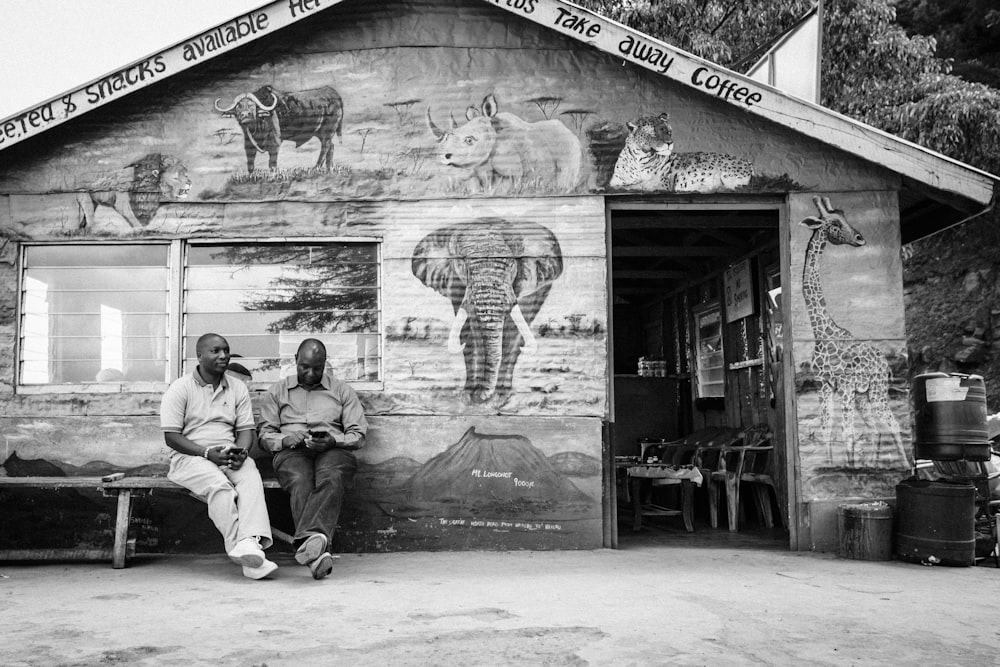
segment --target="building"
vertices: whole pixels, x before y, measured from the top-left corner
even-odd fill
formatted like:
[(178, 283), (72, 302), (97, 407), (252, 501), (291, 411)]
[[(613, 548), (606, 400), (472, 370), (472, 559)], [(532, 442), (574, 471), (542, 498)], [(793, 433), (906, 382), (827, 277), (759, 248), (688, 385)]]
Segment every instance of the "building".
[(315, 335), (327, 342), (335, 372), (358, 387), (372, 425), (353, 505), (345, 511), (339, 546), (351, 550), (450, 548), (591, 548), (616, 544), (615, 457), (639, 454), (639, 437), (675, 437), (707, 426), (769, 424), (775, 449), (775, 505), (793, 549), (831, 549), (836, 543), (836, 507), (846, 499), (889, 497), (911, 467), (900, 244), (990, 207), (997, 178), (735, 74), (559, 0), (294, 1), (264, 6), (0, 123), (0, 226), (2, 262), (0, 400), (5, 474), (57, 467), (62, 474), (163, 469), (167, 455), (158, 426), (159, 397), (169, 381), (194, 368), (194, 340), (209, 330), (225, 335), (260, 390), (287, 370), (299, 340)]

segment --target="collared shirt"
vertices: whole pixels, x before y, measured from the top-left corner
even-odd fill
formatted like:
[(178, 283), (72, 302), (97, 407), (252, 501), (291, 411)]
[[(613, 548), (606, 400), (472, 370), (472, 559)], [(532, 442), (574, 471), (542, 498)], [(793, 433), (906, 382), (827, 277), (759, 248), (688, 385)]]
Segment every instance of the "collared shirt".
[(293, 374), (273, 384), (260, 400), (261, 438), (269, 452), (281, 449), (281, 442), (285, 435), (305, 431), (325, 430), (331, 433), (338, 444), (352, 445), (363, 439), (368, 427), (361, 402), (353, 388), (325, 373), (319, 385), (310, 389), (299, 384), (297, 375)]
[(165, 432), (177, 432), (201, 446), (209, 447), (234, 445), (236, 432), (255, 429), (251, 400), (246, 385), (238, 381), (231, 381), (223, 376), (217, 389), (203, 379), (196, 366), (194, 371), (175, 380), (164, 393), (161, 403), (161, 429)]

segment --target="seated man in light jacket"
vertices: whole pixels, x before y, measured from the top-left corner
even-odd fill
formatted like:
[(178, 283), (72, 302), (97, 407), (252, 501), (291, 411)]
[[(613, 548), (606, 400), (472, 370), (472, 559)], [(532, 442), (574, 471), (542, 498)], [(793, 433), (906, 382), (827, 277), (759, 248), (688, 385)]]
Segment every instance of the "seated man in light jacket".
[(207, 502), (209, 516), (222, 535), (228, 556), (243, 568), (244, 577), (260, 579), (273, 573), (278, 566), (266, 558), (263, 549), (273, 544), (261, 477), (253, 460), (246, 457), (254, 438), (254, 422), (249, 392), (244, 382), (225, 376), (230, 357), (229, 343), (221, 336), (209, 333), (199, 337), (196, 349), (199, 363), (194, 371), (173, 381), (163, 396), (161, 406), (161, 426), (167, 446), (172, 448), (168, 478)]
[(352, 388), (326, 372), (327, 351), (323, 343), (315, 339), (305, 339), (296, 352), (296, 373), (273, 384), (260, 402), (260, 438), (263, 448), (273, 453), (274, 470), (280, 484), (290, 497), (290, 506), (295, 525), (296, 562), (309, 567), (314, 579), (322, 579), (332, 572), (333, 560), (328, 548), (337, 527), (345, 490), (352, 486), (357, 464), (353, 451), (362, 447), (368, 426), (359, 397)]

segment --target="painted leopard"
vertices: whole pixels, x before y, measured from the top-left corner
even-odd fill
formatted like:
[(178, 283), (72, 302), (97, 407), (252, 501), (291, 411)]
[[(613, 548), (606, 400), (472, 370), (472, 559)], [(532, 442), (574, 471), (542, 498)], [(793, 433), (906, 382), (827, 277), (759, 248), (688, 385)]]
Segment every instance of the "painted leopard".
[(711, 192), (721, 190), (732, 190), (749, 185), (752, 174), (752, 164), (746, 160), (719, 153), (691, 152), (675, 153), (671, 127), (668, 114), (664, 113), (657, 116), (647, 116), (628, 123), (629, 135), (616, 163), (614, 172), (608, 187), (615, 188), (656, 191), (691, 192)]

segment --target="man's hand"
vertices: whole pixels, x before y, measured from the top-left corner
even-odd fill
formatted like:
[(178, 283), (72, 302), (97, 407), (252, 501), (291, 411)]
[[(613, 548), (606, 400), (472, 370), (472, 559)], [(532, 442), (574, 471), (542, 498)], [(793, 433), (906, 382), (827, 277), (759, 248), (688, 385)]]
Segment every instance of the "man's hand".
[(333, 435), (327, 431), (326, 434), (320, 437), (309, 436), (306, 440), (306, 446), (310, 449), (319, 452), (323, 452), (335, 446), (336, 444)]
[(205, 458), (217, 466), (222, 466), (228, 464), (228, 456), (223, 453), (223, 449), (218, 446), (213, 447), (209, 447), (204, 455)]
[(222, 451), (223, 456), (227, 457), (227, 464), (230, 469), (235, 470), (240, 469), (245, 461), (247, 456), (247, 450), (245, 449), (228, 448)]
[(279, 451), (282, 449), (298, 447), (308, 442), (308, 433), (303, 431), (290, 434), (284, 437), (281, 441), (279, 449), (274, 451)]

